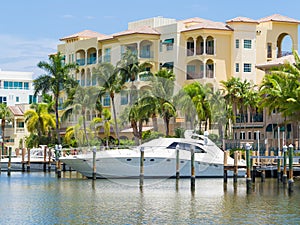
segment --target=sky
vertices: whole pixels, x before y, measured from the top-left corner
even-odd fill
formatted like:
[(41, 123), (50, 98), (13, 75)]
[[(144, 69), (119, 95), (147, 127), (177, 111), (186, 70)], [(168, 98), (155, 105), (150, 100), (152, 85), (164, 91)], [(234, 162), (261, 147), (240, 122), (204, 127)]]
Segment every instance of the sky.
[(24, 71), (33, 72), (35, 78), (45, 72), (37, 68), (38, 61), (48, 61), (48, 55), (57, 51), (57, 45), (61, 43), (58, 39), (88, 29), (107, 35), (122, 31), (127, 29), (127, 23), (132, 21), (159, 16), (178, 19), (185, 19), (193, 17), (198, 17), (215, 21), (224, 22), (238, 16), (248, 17), (252, 19), (259, 19), (274, 14), (279, 14), (300, 20), (300, 0), (253, 0), (249, 1), (239, 0), (191, 0), (187, 1), (177, 0), (170, 1), (156, 0), (141, 1), (131, 0), (110, 0), (106, 1), (98, 0), (81, 1), (77, 0), (2, 0), (0, 7), (0, 69), (7, 71)]

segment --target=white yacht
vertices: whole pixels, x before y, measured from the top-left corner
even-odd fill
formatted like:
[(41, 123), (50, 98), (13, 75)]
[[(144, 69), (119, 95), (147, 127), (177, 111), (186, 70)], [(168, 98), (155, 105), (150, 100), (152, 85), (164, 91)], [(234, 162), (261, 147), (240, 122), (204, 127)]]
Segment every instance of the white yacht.
[[(138, 147), (131, 149), (101, 150), (96, 152), (96, 174), (97, 178), (132, 178), (140, 176), (140, 164), (141, 150), (144, 150), (144, 177), (152, 178), (169, 177), (176, 177), (176, 152), (178, 148), (179, 150), (180, 177), (187, 177), (191, 176), (191, 148), (194, 148), (195, 168), (195, 177), (223, 177), (223, 172), (224, 152), (219, 148), (209, 139), (203, 135), (186, 134), (184, 138), (159, 138), (143, 144)], [(60, 161), (89, 178), (93, 177), (93, 154), (90, 150), (90, 153), (60, 157)], [(233, 158), (228, 158), (228, 164), (233, 164)], [(244, 165), (244, 161), (240, 163)]]

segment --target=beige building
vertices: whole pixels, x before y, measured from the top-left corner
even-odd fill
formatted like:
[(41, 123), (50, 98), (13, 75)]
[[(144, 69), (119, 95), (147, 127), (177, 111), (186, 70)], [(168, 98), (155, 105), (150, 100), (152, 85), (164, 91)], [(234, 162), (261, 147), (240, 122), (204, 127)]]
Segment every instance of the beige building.
[[(256, 84), (260, 83), (265, 73), (263, 70), (256, 68), (256, 65), (264, 64), (283, 55), (282, 46), (283, 39), (288, 35), (292, 41), (293, 49), (298, 50), (298, 25), (300, 21), (284, 16), (276, 14), (257, 20), (241, 17), (234, 18), (223, 23), (200, 18), (192, 18), (184, 20), (156, 17), (128, 23), (128, 30), (110, 35), (106, 35), (87, 30), (59, 39), (63, 42), (58, 46), (58, 51), (65, 55), (65, 61), (78, 63), (80, 72), (71, 74), (83, 86), (96, 85), (96, 81), (91, 78), (93, 73), (100, 62), (110, 62), (115, 65), (120, 59), (123, 53), (128, 49), (136, 52), (140, 61), (152, 61), (152, 67), (148, 69), (153, 73), (163, 67), (172, 68), (176, 76), (176, 89), (178, 90), (184, 85), (196, 81), (210, 85), (213, 90), (220, 88), (220, 81), (235, 77), (252, 81)], [(242, 129), (235, 127), (236, 137), (253, 140), (257, 129), (262, 134), (261, 139), (265, 139), (265, 122), (264, 117), (251, 122), (251, 131), (246, 127)], [(128, 104), (128, 94), (124, 90), (116, 99), (116, 103), (118, 112)], [(138, 89), (148, 87), (144, 77), (138, 77), (135, 84)], [(102, 101), (104, 106), (109, 107), (109, 96)], [(89, 112), (89, 118), (92, 118), (93, 112)], [(247, 135), (241, 134), (247, 131)]]

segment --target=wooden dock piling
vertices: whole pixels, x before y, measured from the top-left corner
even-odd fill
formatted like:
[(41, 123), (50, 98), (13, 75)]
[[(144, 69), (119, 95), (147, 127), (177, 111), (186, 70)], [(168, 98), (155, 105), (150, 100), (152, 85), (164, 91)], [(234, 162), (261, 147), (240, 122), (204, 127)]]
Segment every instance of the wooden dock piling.
[(293, 146), (291, 143), (289, 146), (289, 174), (288, 187), (289, 191), (292, 191), (293, 183), (294, 183), (293, 178)]
[(246, 143), (246, 172), (247, 170), (246, 175), (246, 182), (247, 190), (250, 190), (251, 188), (251, 166), (250, 151), (250, 144), (248, 143)]
[(27, 152), (28, 158), (27, 161), (28, 159), (27, 164), (27, 172), (30, 172), (30, 150), (28, 147)]
[(96, 146), (94, 146), (93, 149), (93, 180), (96, 180)]
[(7, 173), (9, 177), (11, 174), (11, 160), (12, 150), (13, 149), (9, 148), (9, 153), (8, 166)]
[(285, 144), (283, 147), (283, 155), (284, 153), (283, 158), (284, 156), (283, 161), (283, 173), (282, 180), (283, 184), (286, 184), (287, 182), (287, 167), (286, 163), (287, 153), (287, 147)]
[(238, 157), (239, 153), (240, 152), (236, 151), (234, 153), (234, 165), (233, 180), (235, 184), (237, 182), (238, 174)]
[(191, 191), (194, 192), (195, 190), (195, 150), (194, 146), (191, 145), (191, 150), (190, 148), (191, 154)]
[(180, 167), (179, 152), (179, 145), (177, 145), (176, 148), (176, 179), (179, 179), (180, 177)]
[(144, 188), (143, 187), (144, 181), (144, 147), (141, 147), (140, 150), (140, 189)]
[(228, 177), (228, 173), (226, 168), (228, 163), (228, 158), (229, 152), (228, 151), (224, 151), (224, 173), (223, 180), (224, 178), (224, 183), (227, 183)]

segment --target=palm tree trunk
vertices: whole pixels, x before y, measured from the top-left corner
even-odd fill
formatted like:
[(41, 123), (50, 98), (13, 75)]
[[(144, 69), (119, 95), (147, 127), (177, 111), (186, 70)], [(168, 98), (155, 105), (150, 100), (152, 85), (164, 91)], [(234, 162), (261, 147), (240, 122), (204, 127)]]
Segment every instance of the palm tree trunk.
[(85, 111), (82, 112), (83, 116), (82, 114), (83, 118), (83, 125), (85, 136), (85, 138), (87, 142), (87, 146), (89, 146), (89, 142), (86, 128), (86, 122), (85, 115)]
[(158, 123), (156, 114), (153, 114), (152, 117), (152, 119), (154, 131), (158, 132)]
[(118, 146), (120, 143), (119, 136), (119, 132), (117, 120), (116, 113), (115, 105), (114, 101), (114, 97), (111, 95), (112, 104), (113, 108), (114, 119), (115, 123), (116, 134), (118, 142)]
[(61, 144), (61, 140), (59, 130), (59, 122), (58, 107), (58, 96), (55, 96), (55, 109), (56, 125), (56, 131), (58, 144)]

